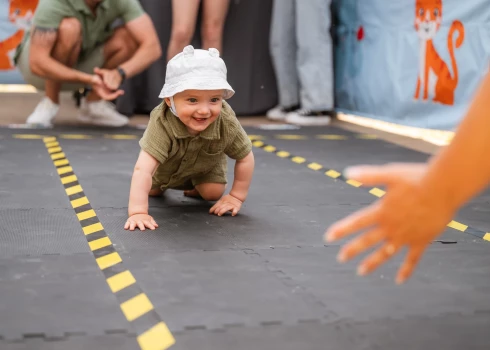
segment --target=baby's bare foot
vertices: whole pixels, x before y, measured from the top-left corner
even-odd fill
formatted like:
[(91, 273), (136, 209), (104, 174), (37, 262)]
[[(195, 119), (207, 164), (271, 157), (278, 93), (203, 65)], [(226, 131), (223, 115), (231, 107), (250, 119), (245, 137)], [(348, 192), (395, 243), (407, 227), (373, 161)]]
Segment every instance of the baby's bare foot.
[(186, 190), (184, 191), (184, 195), (190, 197), (195, 197), (197, 198), (201, 197), (199, 193), (196, 189), (192, 189), (194, 190)]

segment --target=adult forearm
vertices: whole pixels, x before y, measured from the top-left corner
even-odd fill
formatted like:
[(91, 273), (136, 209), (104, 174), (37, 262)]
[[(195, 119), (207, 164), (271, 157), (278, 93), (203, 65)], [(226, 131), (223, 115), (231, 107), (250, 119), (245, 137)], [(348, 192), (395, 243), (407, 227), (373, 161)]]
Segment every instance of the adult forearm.
[(152, 183), (152, 175), (143, 171), (136, 169), (133, 174), (131, 185), (129, 202), (128, 209), (128, 215), (131, 216), (135, 214), (148, 214), (148, 195), (151, 189)]
[(490, 75), (486, 75), (471, 104), (465, 117), (459, 126), (450, 145), (445, 148), (430, 160), (430, 164), (423, 183), (437, 195), (441, 195), (456, 210), (488, 186), (490, 182), (490, 114), (489, 109), (490, 89)]
[(254, 157), (251, 151), (246, 157), (241, 160), (236, 161), (235, 165), (234, 174), (234, 181), (230, 193), (233, 197), (237, 198), (243, 202), (244, 200), (245, 202), (248, 192), (252, 179), (254, 170)]
[(91, 84), (92, 75), (73, 69), (57, 61), (49, 56), (40, 58), (31, 58), (30, 62), (31, 70), (34, 74), (46, 79), (57, 81), (68, 82), (78, 82), (89, 85)]
[(161, 48), (159, 42), (152, 42), (139, 46), (139, 47), (131, 58), (119, 66), (126, 72), (126, 77), (132, 77), (140, 73), (146, 69), (161, 56)]

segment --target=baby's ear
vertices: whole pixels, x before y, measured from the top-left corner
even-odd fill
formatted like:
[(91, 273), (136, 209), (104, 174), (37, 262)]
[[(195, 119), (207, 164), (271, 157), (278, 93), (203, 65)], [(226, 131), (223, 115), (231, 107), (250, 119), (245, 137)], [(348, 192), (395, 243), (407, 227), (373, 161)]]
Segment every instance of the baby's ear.
[(164, 100), (167, 106), (170, 107), (171, 107), (171, 103), (170, 98), (166, 97), (165, 99), (164, 97)]

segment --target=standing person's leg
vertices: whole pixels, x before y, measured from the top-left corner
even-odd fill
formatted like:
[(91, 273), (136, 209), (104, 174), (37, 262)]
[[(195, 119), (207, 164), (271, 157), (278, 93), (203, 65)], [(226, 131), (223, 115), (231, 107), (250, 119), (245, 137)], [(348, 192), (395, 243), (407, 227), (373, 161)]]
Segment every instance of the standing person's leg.
[(222, 53), (222, 42), (224, 26), (229, 6), (229, 0), (203, 0), (202, 28), (201, 26), (202, 46), (203, 49), (215, 48)]
[(194, 34), (197, 16), (200, 0), (172, 0), (172, 27), (169, 44), (167, 50), (167, 61), (168, 61), (183, 50), (183, 48), (190, 43)]
[(334, 115), (333, 66), (333, 59), (332, 40), (330, 32), (331, 20), (330, 0), (311, 0), (305, 1), (295, 0), (297, 19), (298, 67), (301, 90), (300, 95), (302, 110), (289, 113), (286, 120), (291, 123), (305, 125), (327, 125), (330, 121), (330, 117)]
[(297, 74), (296, 57), (297, 48), (296, 39), (296, 17), (294, 0), (274, 0), (273, 5), (270, 35), (270, 48), (271, 56), (276, 78), (279, 98), (279, 105), (267, 112), (267, 117), (274, 120), (280, 120), (285, 118), (288, 112), (299, 108), (299, 83)]

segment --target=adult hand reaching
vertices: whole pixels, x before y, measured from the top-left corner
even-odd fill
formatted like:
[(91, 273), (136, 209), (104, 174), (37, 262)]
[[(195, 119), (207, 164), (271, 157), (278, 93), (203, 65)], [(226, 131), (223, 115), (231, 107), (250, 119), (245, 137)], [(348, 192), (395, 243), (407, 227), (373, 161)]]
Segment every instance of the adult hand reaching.
[(362, 230), (367, 230), (341, 248), (338, 258), (342, 263), (353, 258), (359, 254), (376, 245), (381, 244), (380, 248), (363, 260), (358, 268), (358, 274), (363, 275), (370, 273), (387, 261), (404, 246), (408, 246), (408, 253), (396, 277), (397, 283), (402, 283), (410, 277), (428, 245), (440, 234), (451, 220), (456, 208), (444, 197), (430, 192), (432, 188), (426, 188), (421, 180), (426, 173), (428, 164), (395, 163), (382, 166), (360, 166), (349, 169), (346, 176), (367, 186), (386, 185), (386, 193), (382, 198), (373, 204), (337, 222), (330, 227), (325, 234), (326, 241), (331, 242), (351, 235)]

